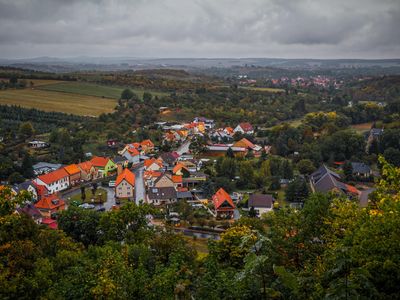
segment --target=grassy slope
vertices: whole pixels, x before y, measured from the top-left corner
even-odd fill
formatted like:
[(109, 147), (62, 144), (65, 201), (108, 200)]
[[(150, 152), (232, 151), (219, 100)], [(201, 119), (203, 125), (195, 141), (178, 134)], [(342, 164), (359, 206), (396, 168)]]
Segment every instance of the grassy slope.
[(84, 95), (101, 97), (117, 99), (120, 97), (123, 88), (115, 87), (104, 86), (79, 82), (62, 82), (54, 84), (46, 85), (40, 87), (41, 90), (60, 92), (67, 93)]
[(0, 91), (0, 104), (13, 105), (17, 105), (29, 108), (35, 108), (46, 111), (55, 111), (80, 115), (97, 116), (103, 113), (108, 113), (113, 111), (116, 105), (116, 101), (114, 100), (91, 96), (67, 93), (64, 93), (26, 88), (28, 89), (16, 90), (8, 90)]
[[(43, 90), (77, 94), (86, 95), (118, 99), (123, 91), (124, 87), (106, 86), (99, 85), (91, 83), (79, 82), (63, 82), (59, 83), (42, 86), (39, 88)], [(136, 89), (130, 89), (137, 94), (141, 99), (145, 90)], [(165, 93), (152, 91), (148, 91), (155, 96), (159, 96), (168, 95)]]

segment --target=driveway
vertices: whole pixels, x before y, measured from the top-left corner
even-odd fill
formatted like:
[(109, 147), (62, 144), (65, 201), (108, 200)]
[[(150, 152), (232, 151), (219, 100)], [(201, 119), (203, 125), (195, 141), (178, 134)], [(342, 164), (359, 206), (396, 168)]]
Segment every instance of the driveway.
[(144, 167), (142, 165), (141, 167), (134, 170), (135, 176), (135, 201), (138, 205), (140, 200), (146, 201), (146, 196), (144, 182), (143, 175), (144, 171)]

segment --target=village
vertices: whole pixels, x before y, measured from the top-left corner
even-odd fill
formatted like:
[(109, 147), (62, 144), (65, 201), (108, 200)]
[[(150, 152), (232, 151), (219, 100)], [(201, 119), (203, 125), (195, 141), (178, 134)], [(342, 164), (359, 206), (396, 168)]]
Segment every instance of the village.
[[(213, 120), (197, 116), (192, 122), (183, 124), (162, 122), (155, 123), (164, 131), (163, 140), (175, 149), (169, 152), (163, 152), (149, 139), (128, 144), (117, 150), (117, 141), (111, 139), (106, 143), (115, 150), (115, 156), (111, 157), (94, 156), (86, 161), (68, 165), (40, 162), (33, 166), (36, 177), (11, 187), (14, 194), (27, 190), (33, 199), (23, 207), (18, 208), (18, 212), (28, 214), (38, 223), (44, 224), (53, 229), (57, 229), (57, 214), (73, 205), (88, 209), (103, 211), (117, 209), (126, 202), (133, 202), (139, 205), (146, 203), (159, 209), (160, 215), (148, 217), (152, 224), (184, 229), (195, 228), (205, 231), (213, 231), (223, 230), (232, 222), (239, 219), (241, 215), (260, 217), (265, 213), (274, 209), (279, 209), (283, 202), (278, 200), (276, 193), (236, 191), (229, 194), (223, 187), (216, 187), (216, 192), (207, 198), (203, 190), (209, 180), (209, 175), (204, 172), (204, 166), (215, 165), (216, 159), (228, 156), (239, 159), (269, 157), (271, 149), (270, 145), (252, 143), (249, 139), (253, 139), (256, 129), (248, 122), (239, 123), (236, 127), (217, 128)], [(374, 189), (367, 186), (362, 190), (342, 182), (341, 175), (324, 164), (306, 178), (311, 192), (328, 193), (332, 192), (359, 201), (360, 205), (365, 207), (368, 203), (368, 196)], [(374, 176), (371, 169), (367, 164), (354, 162), (351, 169), (356, 176), (370, 180)], [(48, 147), (48, 143), (36, 140), (28, 143), (28, 147), (35, 149)], [(374, 128), (367, 137), (370, 141), (383, 133)], [(284, 188), (294, 179), (279, 178), (279, 185)], [(291, 206), (301, 208), (302, 202), (296, 200)], [(336, 167), (340, 170), (345, 162), (335, 162)], [(192, 213), (187, 213), (188, 208)]]

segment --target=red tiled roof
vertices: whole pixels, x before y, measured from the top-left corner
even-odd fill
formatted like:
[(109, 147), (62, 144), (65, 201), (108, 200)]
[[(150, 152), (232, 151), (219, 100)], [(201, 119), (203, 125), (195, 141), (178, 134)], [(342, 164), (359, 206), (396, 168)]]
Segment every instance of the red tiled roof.
[(133, 156), (141, 155), (140, 154), (140, 152), (134, 147), (129, 146), (127, 149), (128, 152)]
[(146, 168), (151, 166), (154, 162), (155, 163), (161, 167), (162, 167), (162, 162), (154, 158), (150, 158), (152, 159), (147, 159), (144, 161), (144, 165)]
[(142, 146), (153, 147), (154, 147), (154, 143), (149, 139), (145, 140), (144, 139), (141, 143)]
[(48, 226), (49, 228), (54, 229), (58, 229), (58, 225), (57, 221), (49, 218), (43, 218), (41, 223)]
[(182, 176), (176, 175), (172, 175), (172, 181), (175, 183), (182, 183)]
[(64, 200), (60, 199), (57, 194), (52, 194), (44, 197), (35, 204), (35, 207), (39, 209), (45, 209), (50, 210), (59, 207), (64, 206), (65, 204)]
[(37, 183), (33, 181), (33, 183), (35, 186), (37, 190), (37, 195), (38, 193), (39, 198), (44, 196), (44, 195), (48, 194), (48, 190), (47, 190), (46, 186), (37, 184)]
[(47, 184), (48, 184), (52, 183), (61, 179), (69, 176), (67, 172), (62, 168), (57, 170), (56, 170), (49, 173), (47, 174), (41, 175), (37, 178), (39, 179), (43, 182)]
[(239, 146), (239, 148), (241, 144), (247, 145), (245, 146), (248, 148), (252, 149), (256, 146), (254, 144), (247, 139), (246, 138), (242, 138), (242, 139), (234, 144), (234, 146)]
[(91, 162), (93, 166), (98, 167), (105, 167), (107, 164), (109, 160), (109, 158), (96, 156), (97, 157), (93, 157), (90, 161)]
[(246, 132), (249, 131), (251, 131), (253, 130), (253, 126), (250, 123), (246, 122), (243, 122), (238, 125)]
[(124, 169), (122, 173), (118, 175), (116, 181), (115, 185), (118, 186), (123, 180), (127, 181), (130, 185), (134, 186), (135, 184), (135, 176), (128, 168)]
[(81, 172), (80, 171), (80, 170), (76, 164), (72, 164), (70, 165), (69, 165), (65, 167), (64, 168), (66, 172), (70, 175), (76, 174)]
[(353, 186), (346, 184), (347, 191), (353, 194), (359, 194), (360, 192), (358, 189)]
[(79, 168), (87, 173), (89, 173), (91, 168), (93, 167), (93, 163), (92, 165), (91, 161), (87, 161), (85, 162), (79, 163), (78, 166)]
[(233, 134), (234, 131), (233, 128), (229, 127), (226, 127), (225, 130), (228, 134)]
[(222, 207), (221, 209), (234, 209), (235, 207), (235, 206), (229, 194), (222, 188), (221, 188), (213, 195), (212, 199), (215, 209), (220, 209), (220, 208), (223, 203), (227, 202), (231, 207)]
[(180, 163), (178, 163), (178, 164), (174, 166), (173, 171), (174, 174), (176, 174), (179, 170), (184, 169), (188, 171), (189, 171), (186, 166)]
[(162, 175), (162, 172), (158, 171), (154, 171), (148, 170), (146, 171), (144, 171), (144, 176), (145, 178), (156, 177), (158, 178), (159, 177)]

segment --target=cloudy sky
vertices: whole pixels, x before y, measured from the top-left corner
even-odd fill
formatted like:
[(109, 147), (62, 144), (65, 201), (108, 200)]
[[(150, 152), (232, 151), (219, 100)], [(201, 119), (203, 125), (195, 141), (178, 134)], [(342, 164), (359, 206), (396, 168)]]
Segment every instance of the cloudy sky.
[(400, 0), (198, 0), (0, 0), (0, 58), (21, 58), (42, 56), (69, 57), (82, 55), (116, 57), (120, 56), (139, 57), (272, 57), (295, 58), (400, 58)]

